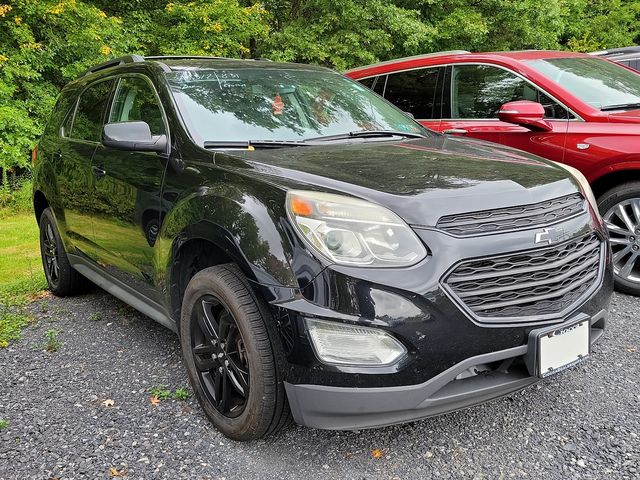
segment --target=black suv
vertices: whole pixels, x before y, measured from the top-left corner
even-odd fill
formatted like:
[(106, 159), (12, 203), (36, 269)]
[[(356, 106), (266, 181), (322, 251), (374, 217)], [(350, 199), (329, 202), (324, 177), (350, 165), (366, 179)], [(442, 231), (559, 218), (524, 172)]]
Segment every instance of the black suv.
[(506, 147), (434, 134), (364, 87), (326, 68), (255, 60), (128, 56), (97, 66), (63, 89), (45, 132), (34, 153), (34, 208), (40, 227), (43, 263), (51, 292), (67, 296), (82, 289), (88, 279), (179, 334), (185, 363), (194, 392), (208, 417), (228, 437), (247, 441), (276, 431), (291, 421), (318, 428), (355, 429), (393, 424), (451, 411), (516, 391), (584, 359), (604, 328), (612, 286), (611, 260), (605, 231), (586, 180), (558, 165)]

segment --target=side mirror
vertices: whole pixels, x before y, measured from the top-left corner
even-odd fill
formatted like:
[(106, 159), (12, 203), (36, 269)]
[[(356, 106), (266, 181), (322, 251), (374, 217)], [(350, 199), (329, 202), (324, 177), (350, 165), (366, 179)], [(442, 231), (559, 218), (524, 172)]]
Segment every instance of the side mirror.
[(152, 135), (148, 124), (143, 121), (134, 121), (130, 122), (117, 122), (104, 124), (102, 142), (104, 146), (120, 150), (165, 153), (167, 148), (167, 144), (168, 140), (166, 135)]
[(544, 119), (545, 114), (544, 107), (539, 103), (526, 100), (518, 101), (505, 103), (500, 109), (498, 116), (501, 121), (518, 125), (537, 131), (551, 131), (552, 127), (550, 123)]

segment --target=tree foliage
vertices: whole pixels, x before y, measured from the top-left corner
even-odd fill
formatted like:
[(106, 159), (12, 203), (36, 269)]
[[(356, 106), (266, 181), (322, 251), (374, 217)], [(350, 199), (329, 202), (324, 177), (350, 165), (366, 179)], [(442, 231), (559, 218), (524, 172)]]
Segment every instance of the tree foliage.
[(473, 51), (539, 48), (587, 51), (633, 44), (640, 40), (640, 0), (446, 0), (206, 0), (202, 1), (132, 0), (10, 0), (9, 4), (0, 1), (0, 169), (28, 168), (28, 153), (42, 129), (60, 88), (88, 67), (111, 57), (127, 53), (212, 55), (238, 57), (265, 57), (277, 60), (317, 63), (341, 69), (401, 56), (451, 49), (464, 49)]

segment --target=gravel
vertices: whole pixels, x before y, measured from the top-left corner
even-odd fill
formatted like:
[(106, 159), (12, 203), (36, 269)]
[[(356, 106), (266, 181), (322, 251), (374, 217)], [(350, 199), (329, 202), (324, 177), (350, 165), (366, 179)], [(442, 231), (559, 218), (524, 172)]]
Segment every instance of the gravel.
[[(295, 426), (276, 436), (250, 443), (239, 443), (228, 440), (211, 427), (195, 400), (163, 400), (156, 406), (150, 402), (149, 388), (162, 385), (172, 390), (188, 386), (176, 335), (100, 290), (80, 297), (61, 299), (47, 296), (29, 307), (38, 321), (24, 331), (23, 339), (0, 351), (0, 418), (10, 421), (8, 427), (0, 431), (0, 479), (113, 478), (271, 479), (275, 478), (344, 479), (486, 478), (631, 479), (640, 477), (640, 390), (638, 382), (640, 359), (640, 299), (615, 294), (609, 327), (589, 360), (566, 372), (508, 397), (452, 414), (400, 426), (354, 432), (329, 432)], [(54, 354), (45, 351), (46, 331), (57, 329), (60, 347)], [(113, 406), (105, 406), (104, 401), (113, 399)]]

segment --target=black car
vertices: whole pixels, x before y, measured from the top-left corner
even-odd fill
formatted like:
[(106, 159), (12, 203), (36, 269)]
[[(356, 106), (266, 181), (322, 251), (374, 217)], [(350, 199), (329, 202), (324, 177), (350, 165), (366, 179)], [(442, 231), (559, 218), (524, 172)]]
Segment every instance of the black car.
[(612, 287), (611, 259), (606, 233), (585, 179), (556, 164), (506, 147), (433, 133), (358, 83), (325, 68), (256, 60), (128, 56), (97, 66), (64, 88), (34, 156), (34, 208), (40, 228), (43, 263), (50, 289), (57, 296), (81, 291), (88, 279), (179, 334), (185, 362), (194, 392), (208, 417), (226, 436), (245, 441), (279, 430), (293, 420), (308, 426), (332, 429), (355, 429), (405, 422), (458, 409), (513, 392), (583, 360), (604, 329)]
[(632, 46), (628, 47), (617, 48), (593, 52), (591, 54), (595, 56), (599, 56), (621, 64), (636, 70), (640, 71), (640, 46)]

